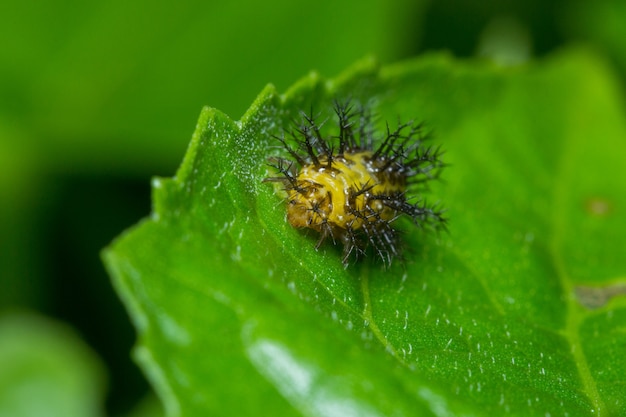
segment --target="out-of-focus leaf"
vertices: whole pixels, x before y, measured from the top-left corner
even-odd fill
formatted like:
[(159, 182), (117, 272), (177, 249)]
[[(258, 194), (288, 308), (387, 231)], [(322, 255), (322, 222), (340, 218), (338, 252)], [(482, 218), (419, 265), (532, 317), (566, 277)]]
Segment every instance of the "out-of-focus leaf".
[(594, 44), (598, 50), (604, 53), (618, 65), (623, 79), (626, 74), (626, 26), (624, 22), (626, 18), (626, 3), (620, 0), (602, 0), (594, 2), (576, 1), (568, 5), (562, 18), (562, 25), (565, 33), (570, 37)]
[(170, 166), (180, 157), (181, 147), (200, 108), (207, 99), (237, 118), (260, 87), (271, 81), (286, 87), (313, 65), (325, 72), (336, 72), (364, 54), (373, 53), (384, 59), (393, 59), (409, 50), (420, 32), (412, 27), (419, 19), (422, 2), (404, 0), (392, 3), (378, 0), (364, 4), (355, 0), (342, 2), (320, 1), (312, 8), (286, 0), (238, 3), (195, 1), (171, 4), (142, 0), (130, 3), (118, 0), (77, 4), (47, 0), (35, 7), (17, 2), (6, 2), (0, 6), (2, 47), (0, 51), (0, 131), (10, 128), (16, 135), (6, 138), (31, 147), (44, 157), (44, 161), (54, 170), (86, 170), (140, 172), (148, 167)]
[(94, 417), (103, 415), (102, 405), (104, 393), (104, 370), (100, 361), (90, 349), (67, 327), (44, 318), (28, 314), (11, 314), (5, 313), (0, 318), (0, 416), (5, 417)]

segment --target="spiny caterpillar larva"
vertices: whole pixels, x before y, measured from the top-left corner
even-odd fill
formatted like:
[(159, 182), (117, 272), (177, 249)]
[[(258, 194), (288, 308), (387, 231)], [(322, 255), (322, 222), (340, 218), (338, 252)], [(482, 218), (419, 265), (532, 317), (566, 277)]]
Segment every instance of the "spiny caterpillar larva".
[(406, 193), (419, 191), (429, 181), (437, 177), (443, 166), (440, 149), (423, 145), (426, 138), (421, 124), (409, 123), (399, 125), (395, 130), (390, 130), (389, 125), (380, 139), (373, 128), (371, 112), (367, 108), (353, 105), (347, 101), (343, 103), (335, 102), (338, 129), (336, 135), (323, 136), (321, 132), (322, 123), (318, 123), (311, 114), (301, 113), (302, 119), (295, 129), (287, 132), (296, 148), (290, 145), (284, 135), (276, 137), (293, 160), (280, 157), (270, 157), (270, 164), (281, 176), (264, 178), (264, 182), (280, 182), (287, 194), (287, 220), (295, 228), (312, 228), (320, 233), (316, 249), (328, 238), (343, 245), (343, 264), (347, 267), (351, 256), (358, 258), (372, 251), (387, 265), (402, 254), (398, 233), (391, 224), (402, 215), (408, 216), (417, 226), (437, 229), (445, 227), (442, 211), (419, 198), (413, 204), (409, 201)]

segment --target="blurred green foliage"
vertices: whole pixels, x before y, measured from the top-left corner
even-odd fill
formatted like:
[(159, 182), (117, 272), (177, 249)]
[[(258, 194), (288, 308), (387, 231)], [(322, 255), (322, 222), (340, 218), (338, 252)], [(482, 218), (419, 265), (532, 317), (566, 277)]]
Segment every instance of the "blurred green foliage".
[(101, 361), (96, 356), (73, 331), (66, 326), (35, 315), (22, 313), (0, 316), (0, 407), (0, 416), (24, 417), (33, 416), (65, 417), (70, 416), (96, 417), (102, 415), (100, 403), (104, 395), (105, 375)]
[(506, 2), (469, 0), (333, 2), (328, 0), (305, 5), (287, 0), (236, 3), (189, 1), (176, 4), (155, 1), (61, 2), (47, 0), (35, 3), (10, 1), (0, 3), (0, 258), (0, 307), (6, 315), (16, 308), (36, 310), (71, 324), (104, 361), (111, 376), (107, 409), (113, 415), (130, 409), (149, 388), (128, 357), (134, 333), (99, 261), (98, 253), (118, 232), (149, 213), (149, 178), (154, 175), (172, 175), (181, 160), (202, 105), (212, 105), (237, 120), (264, 85), (271, 81), (282, 91), (312, 69), (331, 76), (366, 54), (374, 54), (384, 64), (431, 49), (447, 49), (459, 56), (470, 56), (481, 50), (487, 28), (503, 16), (516, 23), (517, 30), (491, 33), (505, 41), (493, 57), (521, 39), (530, 57), (549, 53), (563, 44), (579, 40), (590, 43), (615, 63), (622, 77), (626, 68), (626, 38), (623, 34), (626, 11), (620, 0), (543, 2), (539, 0)]

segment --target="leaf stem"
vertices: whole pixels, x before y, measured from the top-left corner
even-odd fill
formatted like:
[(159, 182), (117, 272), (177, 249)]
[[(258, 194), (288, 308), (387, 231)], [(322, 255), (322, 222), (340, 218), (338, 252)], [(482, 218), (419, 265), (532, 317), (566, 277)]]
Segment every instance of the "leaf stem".
[(365, 324), (365, 326), (369, 328), (374, 336), (385, 348), (385, 350), (392, 354), (397, 359), (403, 362), (396, 350), (377, 325), (373, 315), (372, 305), (370, 296), (369, 283), (369, 269), (363, 268), (364, 273), (361, 276), (361, 288), (363, 295), (363, 310), (362, 314)]
[(566, 146), (558, 168), (559, 174), (555, 182), (555, 194), (552, 214), (553, 234), (549, 247), (556, 271), (562, 288), (566, 295), (566, 317), (565, 328), (561, 334), (565, 337), (571, 347), (570, 351), (574, 359), (582, 385), (584, 391), (594, 406), (595, 417), (602, 417), (605, 407), (592, 374), (580, 337), (580, 329), (583, 319), (579, 306), (574, 295), (574, 289), (571, 283), (571, 278), (568, 273), (562, 250), (565, 232), (567, 230), (566, 217), (562, 214), (567, 212), (568, 204), (567, 185), (570, 181), (573, 170), (572, 162), (574, 157), (572, 153), (573, 146)]

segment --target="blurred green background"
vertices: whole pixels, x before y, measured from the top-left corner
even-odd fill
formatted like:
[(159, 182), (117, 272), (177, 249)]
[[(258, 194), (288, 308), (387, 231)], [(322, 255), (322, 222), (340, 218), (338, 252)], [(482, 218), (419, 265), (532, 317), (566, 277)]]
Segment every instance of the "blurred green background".
[[(418, 55), (427, 50), (447, 50), (459, 57), (485, 56), (508, 65), (538, 58), (568, 44), (583, 43), (605, 55), (623, 78), (626, 68), (626, 2), (619, 0), (602, 0), (597, 2), (525, 0), (506, 1), (452, 0), (425, 1), (385, 0), (304, 3), (285, 0), (231, 2), (184, 1), (176, 4), (152, 1), (41, 2), (4, 1), (0, 5), (0, 363), (15, 363), (15, 354), (29, 361), (75, 348), (53, 347), (51, 340), (62, 339), (83, 353), (71, 355), (77, 369), (93, 364), (94, 387), (109, 385), (93, 394), (97, 414), (124, 415), (150, 392), (147, 383), (128, 355), (135, 339), (132, 326), (101, 265), (98, 252), (122, 231), (150, 213), (150, 177), (173, 175), (183, 156), (202, 105), (211, 105), (238, 120), (266, 83), (273, 82), (281, 92), (312, 69), (332, 77), (360, 58), (372, 55), (383, 64)], [(0, 415), (9, 397), (10, 372), (0, 377)], [(31, 357), (10, 341), (19, 339), (39, 353)], [(49, 340), (35, 336), (49, 333)]]

